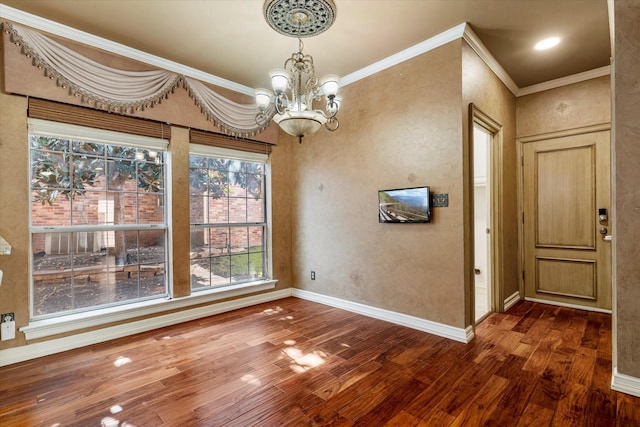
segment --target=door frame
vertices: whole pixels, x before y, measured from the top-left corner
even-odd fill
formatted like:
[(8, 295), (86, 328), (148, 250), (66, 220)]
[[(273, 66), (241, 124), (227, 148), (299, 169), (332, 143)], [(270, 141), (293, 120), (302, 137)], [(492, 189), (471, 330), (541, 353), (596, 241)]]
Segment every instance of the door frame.
[[(526, 299), (525, 288), (525, 266), (524, 213), (524, 144), (551, 139), (605, 131), (611, 131), (611, 123), (602, 123), (599, 124), (545, 133), (537, 134), (516, 138), (516, 145), (518, 162), (517, 163), (517, 192), (518, 218), (518, 272), (519, 290), (522, 297)], [(544, 303), (600, 312), (611, 313), (611, 310), (601, 309), (593, 307), (586, 307), (550, 301)], [(612, 301), (613, 299), (613, 280), (612, 282)]]
[[(502, 263), (503, 257), (503, 228), (501, 211), (503, 211), (502, 201), (503, 185), (502, 167), (503, 159), (503, 126), (481, 110), (472, 103), (469, 106), (469, 125), (468, 168), (467, 181), (469, 198), (470, 200), (468, 225), (470, 230), (466, 244), (470, 247), (470, 261), (466, 267), (466, 272), (469, 276), (472, 287), (474, 287), (475, 250), (474, 223), (474, 184), (473, 157), (474, 140), (473, 129), (475, 125), (482, 127), (490, 134), (487, 178), (489, 190), (487, 196), (490, 215), (487, 222), (490, 228), (489, 263), (491, 272), (490, 281), (487, 285), (490, 289), (491, 297), (489, 311), (494, 312), (504, 312), (504, 283)], [(470, 289), (472, 324), (476, 325), (475, 316), (475, 289)]]

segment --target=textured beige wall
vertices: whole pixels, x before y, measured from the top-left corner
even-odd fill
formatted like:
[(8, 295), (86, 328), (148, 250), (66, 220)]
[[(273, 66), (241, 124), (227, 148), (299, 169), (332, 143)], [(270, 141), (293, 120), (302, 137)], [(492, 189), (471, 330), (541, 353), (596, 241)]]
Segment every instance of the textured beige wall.
[(517, 98), (517, 137), (523, 137), (611, 122), (610, 79), (609, 75), (598, 78), (592, 79), (558, 88), (544, 91)]
[[(502, 258), (497, 260), (500, 270), (493, 272), (494, 277), (502, 276), (502, 301), (519, 290), (517, 267), (518, 241), (516, 168), (517, 162), (515, 137), (516, 125), (515, 97), (473, 50), (467, 43), (463, 43), (462, 70), (464, 144), (469, 147), (469, 114), (468, 105), (472, 103), (481, 111), (502, 126), (502, 147), (492, 147), (500, 153), (502, 158), (498, 166), (501, 182), (497, 183), (501, 208), (501, 212), (494, 212), (503, 230), (494, 230), (493, 236), (501, 240)], [(472, 274), (473, 264), (469, 263), (464, 271), (468, 274), (468, 296), (472, 293), (473, 278)], [(468, 324), (472, 323), (470, 298), (467, 306)], [(468, 245), (468, 250), (473, 253), (472, 245)], [(471, 206), (467, 212), (472, 211)]]
[[(10, 96), (0, 92), (0, 235), (4, 237), (13, 248), (10, 256), (0, 256), (0, 269), (4, 274), (0, 292), (0, 313), (14, 312), (16, 316), (16, 324), (20, 326), (27, 325), (29, 318), (29, 289), (27, 285), (29, 280), (29, 240), (28, 225), (26, 220), (29, 216), (28, 201), (28, 153), (26, 116), (27, 104), (25, 98)], [(19, 344), (24, 345), (23, 334), (16, 334), (16, 340), (0, 341), (0, 350)], [(3, 73), (0, 66), (0, 80)]]
[(640, 73), (638, 67), (640, 60), (640, 2), (629, 0), (615, 1), (615, 71), (614, 83), (615, 91), (614, 106), (615, 112), (614, 139), (615, 222), (613, 227), (616, 291), (616, 321), (617, 343), (617, 366), (620, 373), (640, 378), (640, 275), (640, 103)]
[[(342, 88), (344, 100), (339, 116), (341, 125), (335, 133), (322, 129), (298, 145), (292, 137), (282, 137), (279, 145), (292, 144), (294, 198), (292, 206), (294, 282), (297, 287), (458, 327), (464, 327), (462, 199), (461, 39)], [(449, 208), (433, 208), (433, 222), (429, 224), (378, 224), (377, 190), (430, 185), (432, 193), (449, 193)], [(311, 269), (317, 273), (316, 281), (309, 280)]]

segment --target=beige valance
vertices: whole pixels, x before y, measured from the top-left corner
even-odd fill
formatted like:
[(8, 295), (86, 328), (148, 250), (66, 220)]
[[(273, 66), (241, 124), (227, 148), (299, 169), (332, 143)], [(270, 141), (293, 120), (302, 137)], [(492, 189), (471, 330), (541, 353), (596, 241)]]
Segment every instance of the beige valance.
[[(162, 102), (180, 85), (184, 87), (206, 118), (231, 136), (251, 137), (264, 130), (266, 125), (259, 126), (255, 120), (258, 110), (257, 106), (237, 103), (222, 96), (201, 82), (191, 78), (165, 70), (131, 71), (117, 69), (103, 65), (84, 56), (38, 32), (15, 24), (4, 22), (2, 27), (14, 44), (21, 47), (21, 52), (32, 60), (33, 65), (43, 70), (43, 74), (59, 86), (68, 89), (70, 96), (78, 97), (83, 102), (96, 108), (122, 114), (133, 114)], [(273, 116), (274, 112), (269, 110), (269, 115)]]

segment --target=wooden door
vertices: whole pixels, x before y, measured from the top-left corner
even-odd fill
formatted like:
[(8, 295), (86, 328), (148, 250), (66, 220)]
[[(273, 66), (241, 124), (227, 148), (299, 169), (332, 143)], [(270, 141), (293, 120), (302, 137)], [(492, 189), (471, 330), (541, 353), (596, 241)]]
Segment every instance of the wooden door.
[(611, 309), (611, 243), (605, 239), (605, 235), (610, 234), (608, 218), (600, 220), (599, 209), (606, 209), (610, 215), (610, 132), (606, 130), (540, 140), (523, 144), (523, 223), (524, 245), (524, 285), (526, 297), (600, 309)]

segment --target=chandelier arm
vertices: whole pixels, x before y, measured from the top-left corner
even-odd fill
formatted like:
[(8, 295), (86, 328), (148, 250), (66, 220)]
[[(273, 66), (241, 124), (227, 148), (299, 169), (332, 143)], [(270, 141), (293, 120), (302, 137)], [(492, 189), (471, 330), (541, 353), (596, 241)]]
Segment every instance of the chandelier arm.
[(317, 109), (314, 111), (323, 115), (325, 119), (330, 120), (336, 118), (338, 111), (336, 110), (327, 114), (325, 111)]
[(325, 124), (325, 128), (332, 132), (337, 130), (339, 126), (339, 122), (335, 115), (331, 117), (330, 117)]
[(276, 96), (274, 102), (275, 111), (279, 114), (283, 114), (286, 110), (289, 103), (289, 100), (285, 93)]

